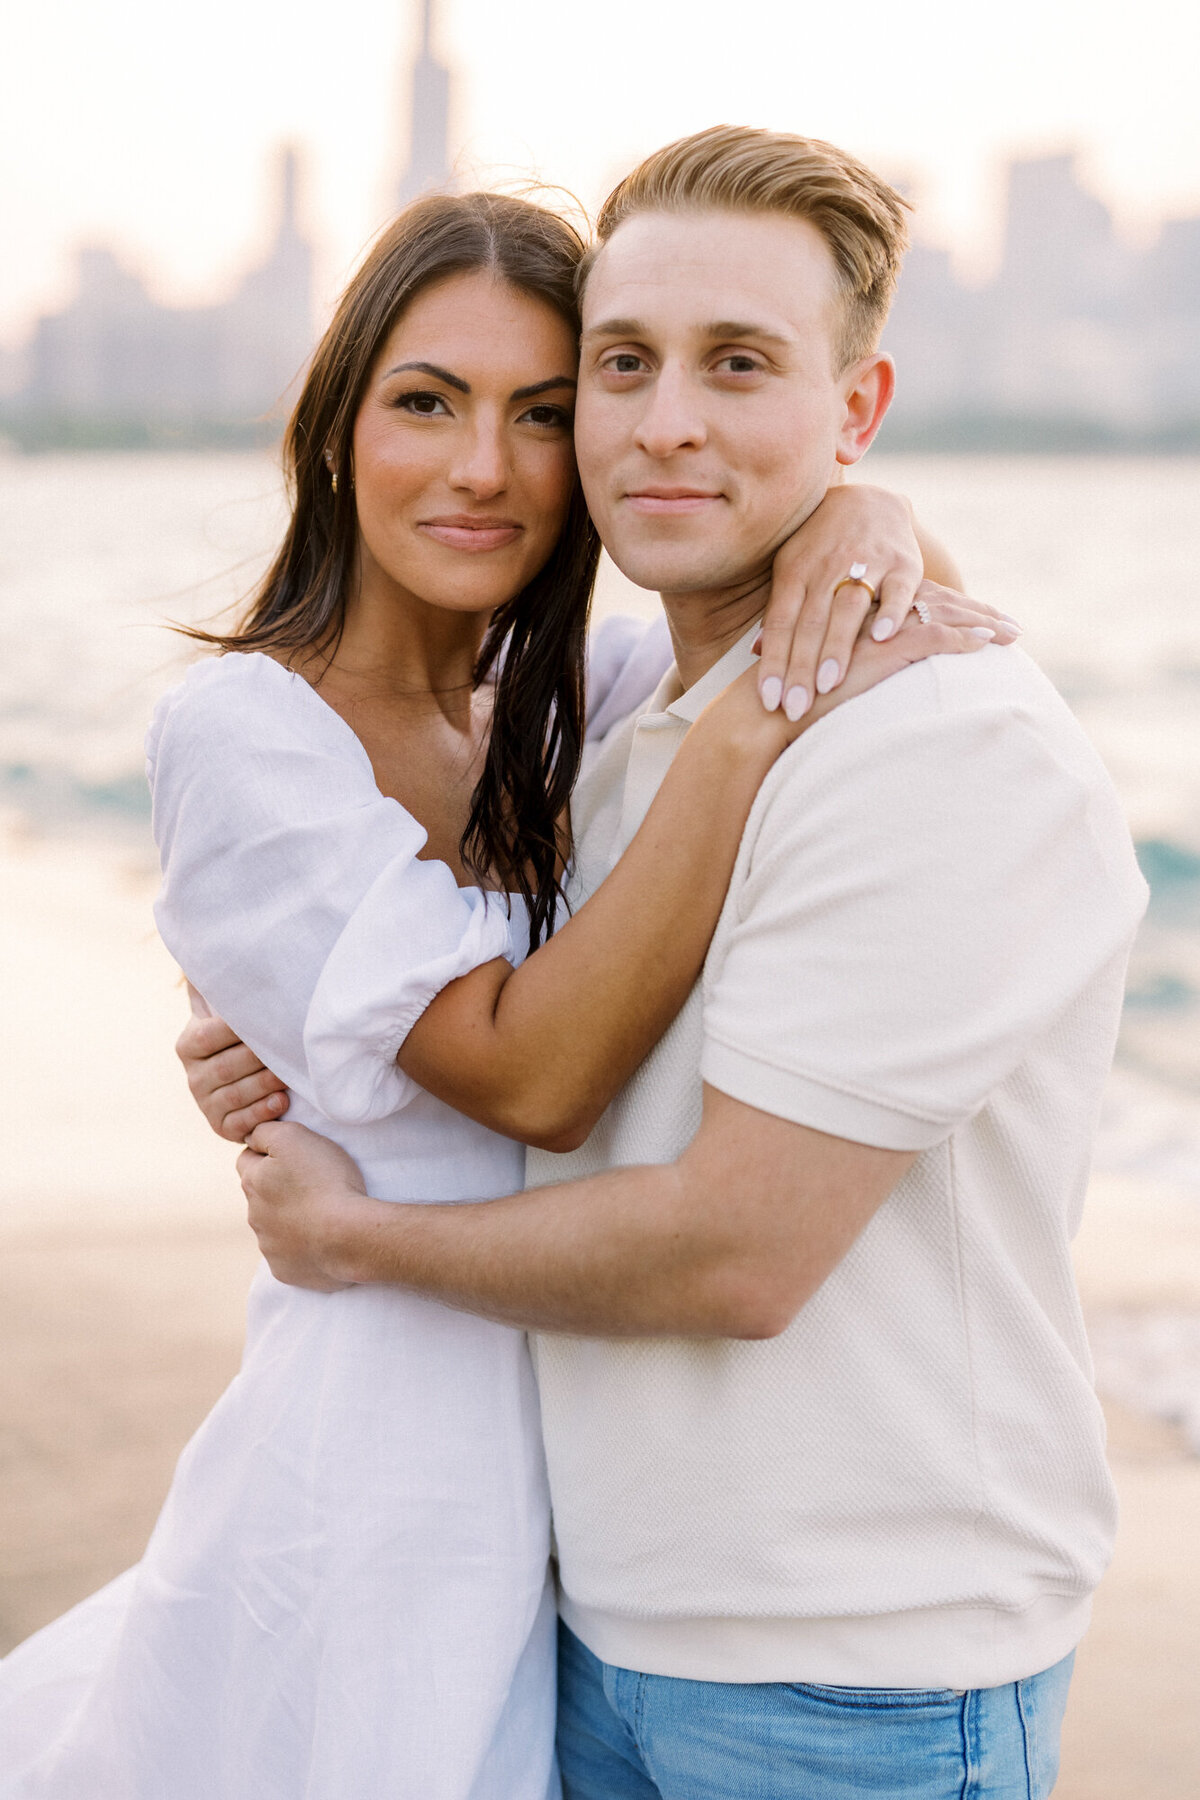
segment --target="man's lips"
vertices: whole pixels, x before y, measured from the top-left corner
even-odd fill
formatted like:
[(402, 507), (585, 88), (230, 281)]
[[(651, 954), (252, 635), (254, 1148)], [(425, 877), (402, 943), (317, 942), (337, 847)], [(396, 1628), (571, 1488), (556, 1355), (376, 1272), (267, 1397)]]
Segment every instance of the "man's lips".
[(504, 517), (463, 515), (446, 515), (418, 522), (418, 530), (447, 547), (469, 552), (483, 552), (504, 548), (516, 541), (523, 529), (519, 522)]
[(699, 513), (721, 500), (721, 493), (682, 487), (653, 486), (625, 492), (624, 499), (633, 510), (646, 516), (672, 517)]

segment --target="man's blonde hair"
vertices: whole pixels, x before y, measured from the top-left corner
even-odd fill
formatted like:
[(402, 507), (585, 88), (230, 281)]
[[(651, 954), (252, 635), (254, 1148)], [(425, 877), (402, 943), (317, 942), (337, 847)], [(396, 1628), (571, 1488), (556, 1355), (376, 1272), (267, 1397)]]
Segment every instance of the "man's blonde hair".
[[(842, 304), (842, 325), (836, 346), (842, 369), (876, 349), (908, 242), (907, 201), (856, 158), (823, 141), (748, 127), (716, 126), (672, 143), (646, 158), (618, 184), (602, 205), (595, 228), (599, 250), (623, 222), (638, 213), (707, 210), (778, 213), (805, 220), (821, 233), (833, 257)], [(596, 252), (581, 269), (581, 282)]]

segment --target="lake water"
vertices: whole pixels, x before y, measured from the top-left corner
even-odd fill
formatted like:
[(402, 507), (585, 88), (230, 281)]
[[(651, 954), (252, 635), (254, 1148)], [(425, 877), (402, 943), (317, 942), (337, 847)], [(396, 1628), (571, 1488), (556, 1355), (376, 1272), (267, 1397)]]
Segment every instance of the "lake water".
[[(953, 548), (973, 593), (1015, 614), (1026, 627), (1025, 644), (1060, 687), (1105, 757), (1124, 802), (1154, 898), (1133, 967), (1118, 1067), (1099, 1151), (1102, 1166), (1200, 1188), (1200, 505), (1200, 461), (1193, 459), (878, 457), (870, 459), (869, 477), (909, 493), (921, 517)], [(248, 590), (278, 534), (282, 515), (278, 471), (264, 454), (182, 454), (0, 459), (0, 807), (31, 830), (123, 840), (140, 857), (149, 847), (140, 739), (155, 697), (177, 676), (192, 652), (166, 625), (211, 619)], [(653, 606), (608, 570), (598, 596), (599, 612)]]

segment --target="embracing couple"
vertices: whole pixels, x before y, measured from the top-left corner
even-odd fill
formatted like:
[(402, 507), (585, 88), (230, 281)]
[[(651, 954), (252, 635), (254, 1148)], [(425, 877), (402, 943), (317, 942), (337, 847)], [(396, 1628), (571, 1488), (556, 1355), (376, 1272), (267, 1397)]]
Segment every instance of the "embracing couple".
[[(891, 399), (893, 368), (877, 347), (905, 241), (903, 203), (870, 170), (824, 143), (718, 127), (648, 157), (606, 201), (591, 250), (549, 212), (490, 194), (419, 201), (375, 245), (317, 351), (287, 437), (294, 516), (246, 620), (162, 702), (149, 738), (164, 938), (206, 1005), (180, 1046), (209, 1121), (235, 1140), (265, 1266), (253, 1285), (243, 1369), (186, 1450), (144, 1561), (0, 1664), (0, 1795), (19, 1800), (550, 1800), (691, 1800), (856, 1800), (863, 1795), (1034, 1800), (1051, 1790), (1072, 1658), (1113, 1539), (1114, 1505), (1069, 1255), (1143, 887), (1110, 782), (1071, 716), (998, 616), (928, 582), (903, 503), (836, 478), (867, 450)], [(633, 583), (661, 593), (668, 629), (584, 631), (600, 540)]]

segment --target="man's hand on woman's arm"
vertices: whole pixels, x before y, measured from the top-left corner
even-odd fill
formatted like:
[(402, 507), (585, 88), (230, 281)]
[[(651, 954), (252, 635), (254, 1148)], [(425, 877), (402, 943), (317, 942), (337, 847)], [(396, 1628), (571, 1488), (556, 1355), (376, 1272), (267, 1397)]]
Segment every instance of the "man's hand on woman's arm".
[(233, 1143), (242, 1143), (257, 1125), (281, 1118), (288, 1108), (287, 1087), (258, 1058), (223, 1019), (207, 1014), (190, 1018), (174, 1048), (183, 1065), (192, 1095), (214, 1133)]
[(259, 1245), (277, 1278), (294, 1285), (327, 1290), (358, 1283), (393, 1284), (498, 1321), (528, 1328), (610, 1337), (680, 1336), (761, 1339), (779, 1335), (834, 1270), (914, 1159), (913, 1153), (856, 1144), (765, 1113), (706, 1085), (702, 1121), (696, 1137), (676, 1163), (632, 1167), (492, 1201), (454, 1205), (397, 1204), (370, 1199), (354, 1162), (334, 1145), (299, 1126), (260, 1127), (238, 1165)]

